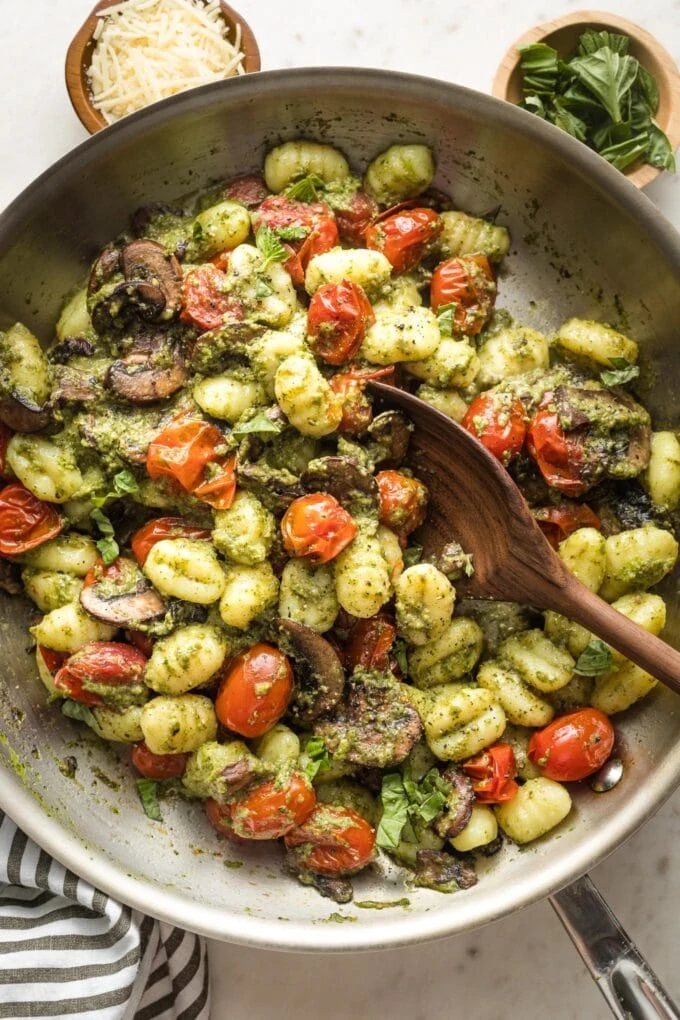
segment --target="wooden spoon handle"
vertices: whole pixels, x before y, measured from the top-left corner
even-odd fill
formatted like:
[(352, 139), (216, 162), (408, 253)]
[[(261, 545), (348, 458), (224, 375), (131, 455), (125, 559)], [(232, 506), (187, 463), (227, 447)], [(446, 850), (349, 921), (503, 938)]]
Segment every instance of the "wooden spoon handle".
[(552, 590), (550, 599), (552, 608), (585, 627), (676, 692), (680, 694), (680, 653), (665, 642), (628, 619), (584, 586), (572, 575), (567, 575), (559, 586)]

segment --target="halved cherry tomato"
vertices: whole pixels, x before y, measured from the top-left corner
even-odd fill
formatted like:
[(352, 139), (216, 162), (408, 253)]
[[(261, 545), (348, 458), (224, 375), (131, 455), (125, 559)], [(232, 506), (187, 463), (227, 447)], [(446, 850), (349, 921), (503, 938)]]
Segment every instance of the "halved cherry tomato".
[(303, 271), (311, 257), (329, 250), (339, 243), (338, 232), (333, 212), (325, 202), (304, 203), (280, 194), (267, 197), (252, 215), (253, 228), (256, 233), (263, 224), (275, 231), (293, 227), (306, 230), (306, 237), (297, 239), (285, 239), (299, 260), (300, 267)]
[(488, 391), (474, 398), (460, 424), (481, 442), (505, 467), (521, 452), (526, 434), (526, 411), (521, 401), (507, 393)]
[(474, 780), (472, 784), (477, 800), (481, 803), (501, 803), (512, 799), (518, 791), (518, 785), (515, 781), (516, 763), (513, 749), (510, 744), (500, 743), (491, 746), (462, 764), (463, 771)]
[(335, 216), (340, 239), (350, 246), (355, 248), (364, 246), (365, 231), (379, 213), (377, 203), (363, 191), (359, 190), (352, 195), (347, 204), (347, 208), (335, 208)]
[(527, 450), (535, 462), (548, 485), (568, 495), (575, 496), (581, 495), (588, 488), (581, 477), (581, 466), (583, 451), (577, 442), (566, 435), (561, 425), (559, 416), (552, 403), (551, 395), (547, 394), (527, 428)]
[(359, 667), (384, 671), (391, 669), (391, 650), (397, 635), (395, 624), (386, 614), (381, 613), (373, 617), (359, 620), (352, 626), (345, 648), (344, 656), (349, 670)]
[(290, 504), (281, 521), (281, 529), (284, 546), (289, 555), (309, 560), (312, 564), (325, 564), (335, 557), (355, 538), (357, 527), (351, 516), (331, 494), (316, 492), (297, 498)]
[(143, 703), (148, 693), (141, 680), (148, 660), (135, 648), (124, 643), (97, 641), (88, 643), (67, 659), (54, 678), (55, 687), (65, 692), (68, 697), (89, 706), (107, 705), (107, 696), (114, 698), (114, 705), (119, 703), (118, 696), (122, 687), (130, 687), (130, 703)]
[(380, 521), (401, 536), (408, 535), (422, 524), (425, 518), (428, 496), (427, 487), (417, 479), (395, 470), (390, 469), (381, 471), (375, 476), (379, 488), (380, 506)]
[(184, 299), (180, 319), (206, 331), (219, 328), (229, 321), (241, 321), (244, 316), (243, 305), (227, 289), (227, 278), (223, 270), (213, 263), (204, 263), (188, 273), (183, 283)]
[(370, 225), (364, 234), (366, 247), (383, 253), (398, 274), (415, 268), (444, 227), (440, 217), (434, 210), (423, 207), (398, 212)]
[(16, 482), (5, 486), (0, 492), (0, 556), (16, 556), (38, 546), (59, 534), (64, 527), (64, 523), (54, 506), (37, 498), (20, 483)]
[(83, 581), (83, 587), (88, 588), (102, 581), (106, 581), (108, 586), (117, 589), (117, 593), (129, 592), (135, 587), (140, 575), (136, 565), (131, 559), (119, 555), (111, 564), (106, 565), (102, 559), (98, 558), (94, 565), (88, 571)]
[(493, 272), (486, 256), (480, 255), (465, 255), (439, 263), (433, 274), (431, 284), (431, 307), (437, 313), (442, 306), (454, 305), (453, 316), (453, 332), (468, 335), (477, 335), (486, 323), (494, 306), (496, 295), (496, 286)]
[(609, 718), (600, 710), (593, 708), (584, 708), (555, 719), (543, 729), (533, 733), (528, 746), (528, 757), (544, 777), (563, 782), (578, 781), (597, 771), (611, 755), (615, 738), (615, 730)]
[[(149, 444), (146, 461), (147, 472), (152, 479), (167, 477), (178, 483), (183, 489), (217, 509), (227, 509), (233, 501), (236, 485), (234, 456), (222, 457), (219, 448), (224, 446), (224, 437), (218, 428), (182, 412)], [(211, 477), (205, 475), (208, 466), (216, 472)]]
[(574, 503), (563, 503), (553, 506), (543, 507), (533, 511), (533, 515), (542, 531), (553, 548), (557, 549), (560, 542), (566, 538), (576, 530), (583, 527), (590, 527), (601, 531), (602, 523), (600, 519), (591, 508), (584, 504)]
[(258, 643), (233, 658), (220, 684), (215, 704), (215, 711), (220, 722), (230, 730), (248, 738), (260, 736), (272, 728), (285, 712), (293, 690), (293, 672), (288, 657), (276, 647), (265, 643)]
[(256, 208), (270, 195), (269, 191), (263, 178), (258, 175), (244, 175), (229, 181), (224, 188), (224, 198), (233, 201), (238, 202), (250, 209)]
[(153, 651), (156, 639), (148, 634), (142, 631), (131, 629), (127, 629), (124, 634), (131, 645), (132, 645), (146, 657), (150, 657)]
[(231, 824), (236, 835), (246, 839), (277, 839), (303, 823), (316, 806), (316, 796), (313, 788), (305, 773), (293, 770), (289, 775), (266, 781), (230, 804)]
[(181, 777), (184, 773), (189, 757), (188, 753), (162, 754), (156, 754), (150, 750), (143, 741), (132, 746), (131, 759), (133, 765), (141, 775), (149, 779), (162, 780)]
[(300, 869), (323, 875), (333, 876), (350, 875), (366, 866), (373, 858), (375, 846), (375, 831), (368, 821), (352, 809), (328, 804), (321, 804), (314, 809), (303, 824), (287, 833), (284, 839), (287, 849), (292, 851), (296, 864)]
[(54, 676), (68, 658), (68, 654), (55, 651), (44, 646), (38, 645), (37, 650), (49, 672)]
[(9, 441), (14, 434), (14, 432), (7, 426), (3, 423), (0, 423), (0, 476), (6, 477), (5, 473), (7, 449)]
[(237, 845), (243, 845), (249, 841), (235, 833), (231, 820), (231, 804), (223, 804), (214, 799), (210, 798), (205, 801), (205, 807), (207, 816), (210, 823), (217, 832), (224, 836), (231, 842)]
[(375, 313), (362, 287), (348, 280), (343, 280), (339, 283), (322, 285), (314, 294), (309, 305), (307, 320), (307, 334), (315, 354), (326, 363), (335, 366), (351, 360), (358, 352), (368, 327), (375, 322)]
[(392, 382), (395, 371), (395, 366), (386, 366), (379, 369), (370, 370), (352, 369), (337, 373), (329, 379), (329, 384), (332, 390), (342, 398), (342, 418), (338, 427), (338, 431), (344, 434), (357, 435), (366, 430), (373, 418), (372, 404), (364, 392), (367, 384), (370, 380), (382, 378)]
[(199, 540), (209, 540), (211, 536), (211, 531), (187, 521), (180, 517), (174, 517), (168, 516), (149, 521), (134, 533), (131, 539), (131, 545), (132, 551), (139, 565), (143, 566), (152, 547), (159, 541), (167, 539), (184, 538)]
[(219, 468), (214, 475), (203, 482), (193, 490), (193, 495), (215, 509), (221, 510), (227, 509), (232, 505), (236, 491), (236, 456), (232, 455), (218, 462)]

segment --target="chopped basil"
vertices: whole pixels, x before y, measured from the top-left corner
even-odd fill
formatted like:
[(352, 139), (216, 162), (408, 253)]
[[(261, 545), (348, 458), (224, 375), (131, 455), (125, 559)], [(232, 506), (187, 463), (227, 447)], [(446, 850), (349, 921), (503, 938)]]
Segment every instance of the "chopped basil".
[(392, 651), (404, 676), (408, 675), (408, 662), (407, 658), (406, 645), (403, 639), (398, 638), (393, 645)]
[(119, 555), (119, 547), (115, 539), (115, 532), (112, 524), (110, 520), (99, 507), (92, 510), (91, 516), (97, 525), (102, 537), (96, 542), (96, 546), (99, 551), (106, 566), (111, 565)]
[(332, 760), (330, 755), (326, 748), (323, 738), (315, 736), (308, 739), (304, 748), (304, 754), (310, 759), (304, 767), (304, 771), (311, 782), (319, 772), (327, 771), (331, 766)]
[(407, 822), (419, 820), (427, 825), (439, 815), (446, 803), (450, 788), (436, 768), (431, 769), (418, 784), (413, 780), (409, 768), (405, 765), (403, 775), (392, 773), (383, 777), (381, 796), (383, 811), (376, 838), (378, 845), (387, 849), (394, 849), (398, 846)]
[(615, 667), (611, 651), (608, 645), (600, 639), (595, 638), (590, 641), (588, 645), (578, 658), (574, 667), (574, 672), (579, 675), (588, 676), (599, 676), (610, 672)]
[(391, 773), (384, 776), (382, 782), (381, 797), (383, 810), (376, 836), (377, 845), (387, 849), (396, 849), (399, 845), (402, 831), (407, 821), (409, 801), (401, 775), (397, 773)]
[(404, 567), (409, 567), (421, 562), (424, 550), (422, 546), (415, 544), (404, 549), (402, 556), (403, 556)]
[(440, 306), (437, 315), (437, 319), (440, 333), (442, 336), (449, 337), (453, 335), (454, 315), (458, 303), (453, 302)]
[(163, 821), (158, 798), (158, 782), (147, 778), (136, 780), (136, 786), (139, 798), (145, 813), (150, 818), (157, 821)]
[(639, 366), (631, 364), (622, 358), (610, 358), (610, 362), (613, 367), (612, 370), (603, 370), (600, 374), (601, 381), (607, 386), (618, 386), (623, 385), (635, 379), (639, 376)]
[(257, 231), (255, 238), (257, 248), (263, 257), (263, 263), (260, 270), (266, 270), (270, 264), (286, 261), (290, 255), (274, 231), (266, 225), (262, 225)]
[(282, 241), (292, 241), (303, 240), (309, 235), (309, 228), (302, 226), (290, 225), (281, 227), (275, 229), (275, 232)]
[(95, 718), (90, 708), (82, 703), (68, 699), (63, 701), (61, 708), (62, 714), (67, 717), (75, 720), (83, 722), (90, 726), (95, 726)]
[(269, 433), (274, 434), (278, 434), (283, 430), (284, 426), (283, 422), (279, 421), (274, 421), (263, 412), (259, 412), (248, 420), (237, 424), (232, 431), (231, 436), (236, 439), (242, 438), (249, 434), (255, 433), (264, 434)]
[(289, 185), (285, 190), (284, 193), (288, 198), (308, 203), (317, 201), (325, 186), (323, 179), (317, 175), (312, 173), (303, 177)]

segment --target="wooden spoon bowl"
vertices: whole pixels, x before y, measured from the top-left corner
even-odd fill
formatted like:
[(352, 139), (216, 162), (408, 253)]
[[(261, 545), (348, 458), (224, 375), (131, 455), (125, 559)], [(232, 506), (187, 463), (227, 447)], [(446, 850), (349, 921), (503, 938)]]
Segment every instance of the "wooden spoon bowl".
[(414, 470), (431, 492), (427, 519), (417, 534), (426, 554), (438, 552), (446, 543), (456, 539), (473, 559), (474, 575), (454, 583), (459, 595), (512, 601), (544, 609), (554, 609), (589, 630), (680, 694), (680, 653), (623, 616), (577, 580), (545, 539), (520, 491), (500, 463), (465, 429), (415, 396), (389, 385), (370, 383), (382, 406), (401, 410), (414, 425), (409, 456)]
[[(121, 0), (99, 0), (73, 39), (67, 52), (65, 68), (66, 85), (72, 105), (78, 117), (89, 132), (93, 134), (109, 124), (93, 102), (88, 73), (96, 43), (94, 37), (100, 15), (110, 7), (118, 4)], [(241, 50), (244, 54), (243, 66), (246, 73), (259, 71), (261, 66), (259, 48), (253, 32), (242, 16), (225, 2), (220, 0), (221, 14), (228, 28), (228, 37), (234, 41), (237, 25), (241, 28)]]
[[(533, 27), (516, 40), (506, 53), (497, 69), (492, 86), (492, 95), (518, 105), (523, 97), (520, 47), (539, 42), (552, 46), (563, 58), (572, 55), (576, 50), (580, 35), (587, 29), (613, 31), (630, 37), (629, 51), (655, 78), (659, 89), (660, 103), (655, 119), (667, 136), (674, 152), (680, 145), (680, 73), (673, 58), (657, 40), (642, 27), (615, 14), (589, 10), (576, 12)], [(647, 164), (635, 164), (623, 173), (636, 187), (643, 188), (662, 173), (660, 169)]]

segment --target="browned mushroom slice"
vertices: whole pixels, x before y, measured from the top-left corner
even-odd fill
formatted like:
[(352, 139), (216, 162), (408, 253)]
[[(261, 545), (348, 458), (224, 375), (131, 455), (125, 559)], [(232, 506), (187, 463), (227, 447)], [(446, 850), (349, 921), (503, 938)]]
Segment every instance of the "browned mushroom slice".
[(314, 725), (314, 732), (323, 737), (329, 751), (340, 760), (368, 767), (385, 768), (402, 762), (422, 736), (422, 725), (419, 715), (410, 703), (401, 685), (392, 674), (357, 669), (347, 684), (347, 695), (331, 714)]
[(276, 469), (257, 463), (237, 464), (236, 472), (238, 485), (242, 488), (253, 493), (263, 504), (266, 508), (276, 514), (282, 514), (295, 499), (305, 494), (306, 490), (300, 483), (298, 478), (286, 470)]
[(333, 496), (342, 504), (347, 504), (351, 513), (351, 504), (355, 503), (363, 498), (363, 503), (367, 500), (377, 508), (379, 498), (379, 493), (377, 483), (372, 473), (348, 456), (330, 456), (311, 460), (299, 479), (307, 492), (326, 492)]
[(442, 811), (433, 822), (433, 827), (436, 833), (442, 838), (451, 839), (457, 836), (465, 827), (470, 819), (475, 798), (474, 791), (470, 779), (454, 767), (450, 767), (442, 773), (442, 778), (450, 787), (446, 804)]
[(105, 570), (100, 579), (93, 584), (84, 586), (80, 595), (81, 606), (88, 614), (103, 622), (115, 625), (132, 627), (164, 616), (167, 610), (167, 606), (159, 594), (143, 576), (133, 561), (120, 556), (116, 561), (115, 575), (111, 570)]
[(411, 428), (403, 414), (394, 410), (389, 410), (376, 415), (367, 430), (370, 437), (369, 446), (376, 468), (393, 468), (402, 465), (406, 457), (410, 441)]
[(75, 420), (83, 445), (97, 451), (100, 456), (105, 456), (114, 462), (118, 460), (134, 465), (145, 463), (149, 444), (164, 428), (172, 416), (164, 406), (119, 406), (111, 404), (99, 407), (96, 412), (87, 411), (77, 415)]
[(39, 406), (33, 403), (29, 399), (20, 397), (16, 395), (7, 395), (0, 398), (0, 421), (14, 431), (25, 433), (32, 433), (44, 429), (49, 423), (51, 419), (51, 412), (48, 405)]
[(150, 232), (158, 229), (163, 220), (175, 221), (182, 218), (182, 209), (162, 203), (150, 203), (138, 208), (133, 214), (130, 222), (132, 230), (137, 237), (148, 237)]
[(472, 864), (444, 852), (433, 850), (418, 850), (416, 854), (417, 863), (414, 878), (414, 884), (419, 887), (431, 888), (443, 892), (451, 892), (472, 887), (477, 883), (478, 879)]
[(83, 337), (78, 336), (76, 337), (69, 337), (54, 345), (47, 353), (47, 358), (51, 363), (59, 365), (66, 365), (72, 358), (79, 357), (90, 357), (94, 355), (95, 349), (92, 343)]
[(231, 357), (248, 356), (254, 340), (265, 332), (267, 328), (265, 325), (248, 321), (235, 317), (225, 322), (220, 328), (202, 333), (197, 337), (188, 355), (192, 367), (201, 372), (208, 374), (219, 370)]
[(160, 335), (138, 338), (129, 354), (113, 363), (107, 373), (105, 385), (120, 397), (133, 403), (151, 403), (168, 398), (182, 387), (187, 377), (184, 359), (177, 345), (170, 344), (164, 336)]
[(93, 327), (100, 334), (110, 330), (121, 331), (137, 317), (149, 321), (155, 321), (160, 319), (165, 308), (166, 302), (163, 291), (153, 284), (143, 281), (123, 281), (102, 288), (96, 295), (89, 307)]
[(311, 724), (317, 717), (333, 709), (342, 696), (345, 682), (344, 670), (336, 651), (326, 639), (310, 628), (291, 619), (281, 618), (276, 623), (282, 638), (282, 647), (293, 660), (296, 684), (294, 693), (287, 712), (297, 724), (304, 726)]
[(156, 318), (165, 321), (172, 319), (180, 310), (182, 303), (182, 283), (183, 277), (180, 264), (174, 255), (168, 255), (163, 245), (153, 240), (139, 239), (122, 248), (121, 257), (123, 271), (126, 281), (143, 282), (162, 293), (165, 305)]
[(112, 278), (116, 273), (120, 271), (120, 251), (115, 247), (111, 245), (107, 245), (99, 254), (92, 265), (88, 281), (88, 294), (93, 294)]

